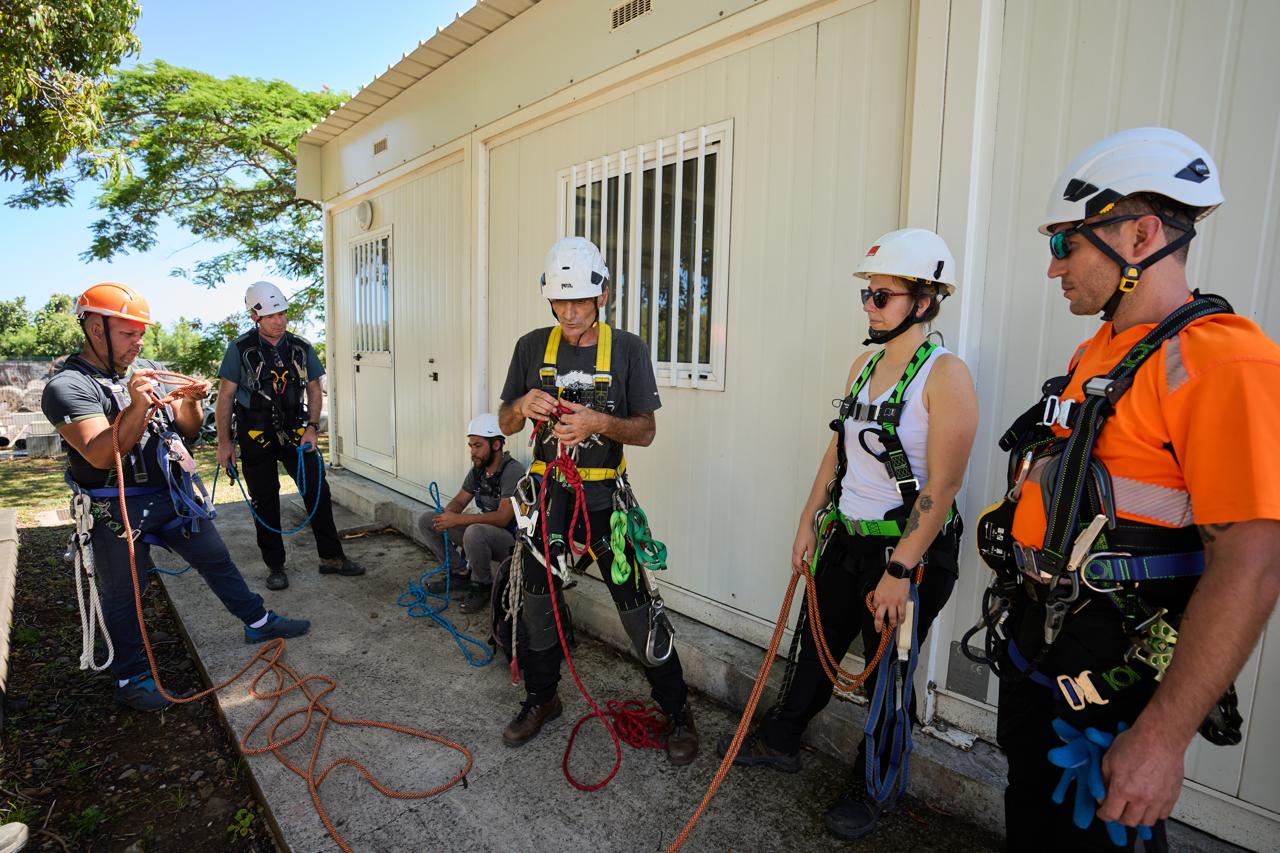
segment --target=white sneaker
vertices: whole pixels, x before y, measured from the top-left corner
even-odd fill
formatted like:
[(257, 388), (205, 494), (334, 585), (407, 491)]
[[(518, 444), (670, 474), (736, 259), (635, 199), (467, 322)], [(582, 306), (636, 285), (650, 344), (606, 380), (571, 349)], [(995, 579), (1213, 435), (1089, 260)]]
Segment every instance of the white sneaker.
[(29, 836), (28, 827), (19, 821), (0, 825), (0, 853), (17, 853), (26, 847)]

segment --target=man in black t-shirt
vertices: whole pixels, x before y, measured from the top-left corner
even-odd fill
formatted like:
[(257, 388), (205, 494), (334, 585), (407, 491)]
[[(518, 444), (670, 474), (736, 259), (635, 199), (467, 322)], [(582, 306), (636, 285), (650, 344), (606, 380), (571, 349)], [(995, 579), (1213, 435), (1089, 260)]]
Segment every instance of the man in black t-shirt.
[[(472, 463), (458, 492), (440, 512), (429, 510), (418, 519), (418, 527), (432, 555), (441, 562), (448, 559), (453, 591), (462, 595), (459, 612), (472, 613), (487, 610), (490, 601), (494, 563), (506, 559), (514, 544), (516, 530), (513, 508), (509, 500), (525, 472), (524, 466), (504, 450), (505, 438), (493, 413), (484, 413), (472, 419), (467, 430), (468, 448)], [(447, 579), (442, 575), (428, 584), (428, 592), (444, 594)], [(465, 513), (474, 498), (479, 513)], [(449, 536), (448, 548), (445, 543), (446, 532)]]
[[(612, 553), (608, 546), (613, 495), (625, 471), (623, 445), (648, 446), (656, 434), (655, 412), (661, 405), (647, 345), (636, 335), (600, 323), (600, 311), (607, 302), (608, 270), (597, 247), (582, 237), (560, 239), (548, 253), (540, 286), (559, 325), (527, 333), (517, 342), (503, 390), (499, 419), (504, 434), (519, 434), (528, 419), (540, 424), (534, 434), (534, 474), (542, 473), (562, 445), (574, 453), (583, 482), (592, 542), (588, 542), (638, 659), (644, 664), (654, 698), (668, 717), (666, 748), (672, 764), (689, 764), (698, 752), (698, 741), (681, 667), (669, 631), (661, 638), (646, 583), (633, 579), (621, 584), (612, 581)], [(553, 592), (542, 564), (543, 529), (554, 547), (565, 548), (564, 540), (581, 529), (569, 530), (574, 496), (568, 487), (555, 478), (548, 486), (547, 518), (539, 518), (533, 541), (525, 543), (519, 658), (528, 694), (519, 712), (502, 733), (507, 746), (521, 746), (563, 711), (557, 692), (562, 652), (554, 617), (552, 595), (560, 596), (561, 580), (557, 575)], [(648, 649), (655, 641), (670, 653), (653, 666)], [(626, 555), (634, 565), (635, 557), (629, 542)]]
[[(309, 621), (286, 618), (264, 608), (262, 598), (248, 588), (212, 522), (212, 511), (202, 494), (193, 493), (195, 465), (182, 441), (197, 436), (204, 417), (199, 401), (209, 390), (206, 382), (201, 393), (152, 411), (153, 399), (165, 396), (166, 388), (153, 377), (160, 365), (137, 359), (146, 327), (153, 325), (146, 300), (126, 285), (105, 282), (89, 288), (78, 298), (75, 310), (86, 339), (82, 352), (70, 356), (44, 389), (41, 409), (67, 446), (77, 528), (88, 532), (88, 542), (72, 541), (82, 561), (91, 560), (101, 589), (102, 614), (111, 648), (111, 671), (116, 680), (116, 700), (138, 711), (161, 710), (170, 704), (158, 691), (144, 656), (124, 524), (125, 511), (135, 535), (136, 565), (143, 585), (152, 544), (172, 550), (195, 568), (229, 612), (243, 621), (246, 643), (307, 633)], [(126, 497), (122, 506), (113, 440), (114, 422)], [(82, 669), (93, 665), (91, 649), (88, 662), (82, 657)]]

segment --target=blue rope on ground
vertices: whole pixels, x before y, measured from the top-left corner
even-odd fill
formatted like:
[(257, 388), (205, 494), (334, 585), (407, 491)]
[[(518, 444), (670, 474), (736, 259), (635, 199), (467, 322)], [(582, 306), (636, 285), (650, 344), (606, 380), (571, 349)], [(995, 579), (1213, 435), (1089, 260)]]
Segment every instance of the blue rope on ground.
[(188, 565), (179, 570), (173, 570), (160, 567), (154, 565), (148, 570), (148, 574), (157, 573), (173, 576), (180, 576), (188, 572), (192, 567)]
[[(239, 488), (245, 502), (257, 523), (272, 532), (283, 535), (293, 535), (308, 527), (319, 505), (320, 492), (323, 487), (324, 473), (325, 467), (323, 457), (319, 448), (314, 448), (318, 463), (318, 483), (316, 489), (316, 497), (304, 521), (291, 530), (280, 530), (268, 524), (257, 514), (250, 497), (242, 481), (238, 476), (234, 465), (228, 461), (227, 468), (229, 477)], [(296, 481), (299, 491), (305, 502), (307, 483), (305, 460), (305, 451), (311, 444), (297, 446)], [(216, 489), (219, 470), (215, 470), (211, 503), (216, 499)]]
[[(451, 549), (447, 530), (444, 534), (445, 559), (438, 567), (425, 570), (417, 579), (409, 582), (407, 590), (397, 597), (396, 604), (405, 608), (410, 618), (430, 618), (448, 632), (453, 638), (470, 666), (481, 667), (488, 665), (494, 659), (494, 650), (487, 644), (458, 630), (448, 619), (441, 615), (449, 607), (451, 580), (450, 561)], [(438, 513), (444, 511), (437, 482), (432, 481), (428, 491)], [(443, 571), (445, 586), (442, 593), (431, 593), (427, 588), (429, 581)], [(482, 651), (483, 657), (475, 655), (470, 645)]]

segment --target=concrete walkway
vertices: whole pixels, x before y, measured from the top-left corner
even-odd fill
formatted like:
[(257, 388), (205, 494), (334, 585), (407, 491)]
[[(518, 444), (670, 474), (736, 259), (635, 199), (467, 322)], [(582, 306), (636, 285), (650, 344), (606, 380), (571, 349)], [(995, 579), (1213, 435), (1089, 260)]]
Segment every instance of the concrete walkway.
[[(623, 768), (604, 791), (583, 794), (570, 787), (561, 774), (561, 759), (571, 726), (587, 709), (566, 669), (560, 688), (567, 712), (522, 749), (504, 747), (499, 734), (524, 696), (500, 661), (483, 668), (470, 668), (447, 633), (427, 619), (409, 619), (394, 599), (423, 568), (425, 553), (410, 540), (392, 533), (347, 540), (347, 552), (370, 569), (365, 578), (320, 577), (309, 531), (288, 539), (291, 588), (268, 593), (247, 510), (239, 503), (219, 508), (218, 527), (251, 586), (264, 594), (271, 608), (313, 621), (311, 635), (289, 642), (287, 659), (299, 672), (332, 675), (340, 684), (329, 700), (339, 716), (378, 719), (433, 732), (468, 746), (476, 760), (468, 782), (430, 800), (402, 801), (380, 796), (351, 768), (338, 769), (321, 790), (326, 807), (353, 848), (360, 851), (536, 851), (584, 849), (617, 851), (664, 850), (697, 805), (716, 768), (714, 737), (736, 725), (737, 715), (698, 695), (693, 698), (704, 751), (689, 768), (671, 768), (662, 751), (639, 751), (623, 746)], [(841, 794), (848, 767), (820, 753), (805, 751), (805, 769), (794, 777), (756, 769), (734, 769), (685, 849), (692, 851), (812, 851), (842, 849), (821, 827), (822, 812)], [(407, 790), (429, 788), (451, 777), (462, 766), (460, 754), (435, 744), (380, 730), (345, 727), (330, 731), (320, 764), (342, 754), (360, 760), (391, 787)], [(162, 579), (208, 678), (218, 682), (241, 667), (253, 650), (242, 641), (237, 621), (225, 612), (195, 573)], [(267, 755), (246, 762), (284, 847), (295, 852), (335, 849), (315, 812), (303, 781)], [(859, 849), (988, 850), (994, 840), (971, 825), (909, 800)], [(575, 661), (598, 703), (610, 698), (647, 697), (647, 684), (636, 662), (581, 632)], [(611, 766), (614, 750), (600, 723), (590, 722), (575, 745), (574, 771), (583, 780), (599, 779)], [(263, 703), (249, 699), (247, 678), (218, 694), (221, 713), (238, 739), (263, 710)], [(453, 605), (447, 613), (465, 633), (485, 637), (488, 618), (461, 616)], [(338, 527), (349, 530), (365, 522), (338, 508)], [(290, 749), (291, 758), (304, 764), (311, 746), (309, 739)]]

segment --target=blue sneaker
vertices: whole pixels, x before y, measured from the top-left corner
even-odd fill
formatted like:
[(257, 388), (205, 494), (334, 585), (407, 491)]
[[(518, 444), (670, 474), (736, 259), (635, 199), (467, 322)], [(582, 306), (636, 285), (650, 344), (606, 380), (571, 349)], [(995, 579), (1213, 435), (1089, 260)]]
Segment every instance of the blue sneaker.
[(247, 625), (244, 628), (245, 643), (257, 643), (276, 638), (292, 638), (306, 634), (309, 630), (311, 623), (307, 620), (287, 618), (273, 611), (268, 611), (268, 620), (261, 628), (253, 628)]
[(149, 673), (144, 673), (133, 677), (123, 686), (117, 686), (115, 690), (115, 700), (135, 710), (144, 712), (162, 710), (170, 706), (170, 701), (160, 694), (155, 681)]

